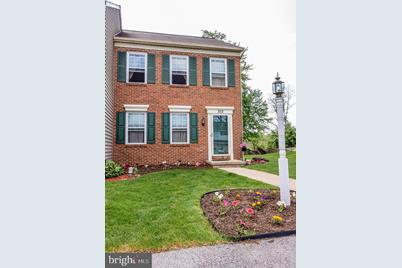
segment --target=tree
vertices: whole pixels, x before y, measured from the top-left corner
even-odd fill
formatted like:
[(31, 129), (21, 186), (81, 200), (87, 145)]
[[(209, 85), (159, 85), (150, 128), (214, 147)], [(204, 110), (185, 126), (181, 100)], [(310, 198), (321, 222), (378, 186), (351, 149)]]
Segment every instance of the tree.
[[(287, 122), (285, 126), (285, 140), (286, 148), (289, 148), (296, 147), (296, 128), (289, 122)], [(278, 148), (278, 133), (276, 130), (272, 130), (270, 134), (270, 142), (275, 144), (275, 147)]]
[[(292, 108), (296, 105), (295, 98), (295, 91), (291, 85), (287, 85), (285, 89), (285, 93), (283, 94), (284, 104), (284, 116), (285, 126), (287, 126), (288, 120), (288, 114), (291, 108)], [(268, 104), (272, 107), (274, 108), (270, 110), (274, 119), (270, 121), (270, 123), (273, 127), (276, 130), (278, 125), (276, 113), (277, 110), (275, 98), (275, 95), (271, 95), (268, 99)]]
[[(267, 102), (263, 98), (262, 90), (256, 89), (252, 89), (247, 83), (250, 79), (249, 72), (253, 67), (252, 65), (247, 63), (247, 52), (248, 48), (245, 48), (241, 54), (240, 66), (241, 70), (240, 80), (241, 79), (243, 115), (243, 136), (245, 140), (255, 142), (268, 128), (270, 120)], [(202, 37), (220, 40), (231, 43), (240, 47), (240, 44), (227, 39), (226, 34), (216, 31), (202, 30)]]

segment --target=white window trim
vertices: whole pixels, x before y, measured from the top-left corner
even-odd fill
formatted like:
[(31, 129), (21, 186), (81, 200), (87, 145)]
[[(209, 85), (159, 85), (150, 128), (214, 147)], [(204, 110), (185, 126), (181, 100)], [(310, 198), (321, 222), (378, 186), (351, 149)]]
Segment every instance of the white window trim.
[[(228, 76), (227, 63), (227, 59), (225, 58), (210, 58), (209, 61), (210, 59), (209, 65), (210, 63), (210, 86), (213, 87), (221, 87), (223, 88), (228, 87)], [(211, 69), (212, 63), (211, 65), (212, 59), (218, 60), (222, 60), (222, 59), (224, 60), (225, 68), (225, 86), (217, 86), (212, 84), (212, 67)]]
[[(142, 52), (128, 51), (126, 57), (126, 83), (133, 84), (147, 84), (147, 53)], [(136, 55), (145, 55), (145, 67), (144, 82), (129, 82), (129, 55), (131, 54)]]
[(170, 112), (180, 112), (178, 113), (182, 112), (185, 113), (185, 112), (189, 113), (191, 109), (191, 106), (183, 106), (173, 105), (169, 105), (168, 107)]
[[(170, 144), (190, 144), (190, 131), (189, 112), (171, 112), (170, 114), (169, 112), (170, 120)], [(174, 114), (175, 113), (181, 113), (186, 114), (187, 118), (187, 141), (185, 142), (173, 142), (172, 138), (172, 134), (173, 130), (172, 125), (173, 121), (172, 120), (172, 114)]]
[(132, 112), (138, 112), (147, 111), (149, 107), (149, 105), (144, 105), (128, 104), (124, 104), (125, 111)]
[(182, 86), (185, 84), (173, 84), (172, 81), (172, 70), (173, 72), (172, 63), (172, 57), (177, 57), (186, 58), (187, 66), (187, 74), (186, 83), (185, 85), (189, 86), (189, 56), (179, 55), (170, 55), (169, 60), (170, 60), (169, 64), (170, 68), (170, 85), (175, 85)]
[[(147, 144), (147, 112), (145, 111), (130, 111), (132, 112), (127, 112), (126, 116), (125, 131), (125, 144), (132, 145), (140, 145)], [(144, 115), (144, 141), (141, 143), (133, 143), (135, 142), (129, 143), (128, 140), (128, 114), (130, 113), (143, 113)]]

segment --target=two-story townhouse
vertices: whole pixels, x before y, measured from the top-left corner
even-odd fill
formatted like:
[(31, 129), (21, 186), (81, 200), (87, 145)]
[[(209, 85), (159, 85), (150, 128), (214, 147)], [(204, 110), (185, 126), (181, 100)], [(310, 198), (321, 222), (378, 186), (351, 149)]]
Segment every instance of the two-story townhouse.
[(207, 162), (211, 164), (241, 164), (242, 120), (242, 108), (240, 74), (240, 58), (243, 48), (215, 39), (190, 36), (123, 30), (114, 36), (114, 129), (113, 160), (122, 164), (127, 163), (131, 165), (160, 164), (165, 161), (170, 165), (179, 162), (186, 163)]

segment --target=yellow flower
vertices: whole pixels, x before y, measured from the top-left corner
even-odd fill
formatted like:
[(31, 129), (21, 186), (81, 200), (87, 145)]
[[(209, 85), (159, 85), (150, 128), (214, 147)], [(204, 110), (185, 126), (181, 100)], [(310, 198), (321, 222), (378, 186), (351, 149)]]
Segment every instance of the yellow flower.
[(260, 194), (262, 193), (257, 191), (256, 194), (258, 195), (262, 195)]
[(259, 201), (258, 200), (257, 205), (261, 205), (261, 202)]
[(256, 203), (252, 203), (252, 207), (255, 207), (256, 205)]
[(281, 217), (276, 215), (271, 218), (274, 220), (281, 221), (284, 219)]

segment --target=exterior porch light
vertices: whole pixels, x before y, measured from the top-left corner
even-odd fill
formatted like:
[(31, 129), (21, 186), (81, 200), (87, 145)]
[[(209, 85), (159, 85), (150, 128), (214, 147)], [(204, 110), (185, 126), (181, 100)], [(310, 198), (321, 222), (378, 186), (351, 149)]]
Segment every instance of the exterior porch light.
[(278, 120), (279, 159), (278, 159), (280, 182), (280, 198), (288, 207), (290, 204), (289, 179), (288, 160), (286, 157), (285, 129), (284, 114), (284, 105), (283, 94), (285, 90), (284, 82), (281, 81), (278, 72), (277, 76), (272, 84), (273, 95), (275, 94), (276, 111)]

